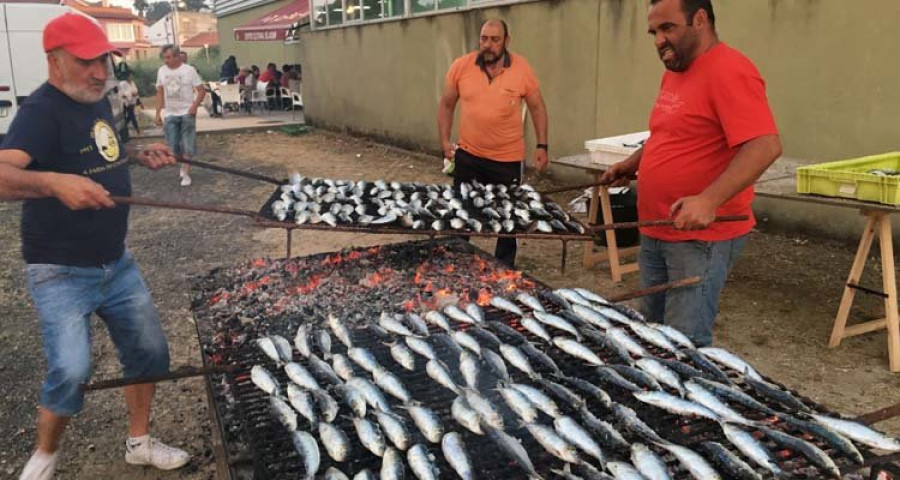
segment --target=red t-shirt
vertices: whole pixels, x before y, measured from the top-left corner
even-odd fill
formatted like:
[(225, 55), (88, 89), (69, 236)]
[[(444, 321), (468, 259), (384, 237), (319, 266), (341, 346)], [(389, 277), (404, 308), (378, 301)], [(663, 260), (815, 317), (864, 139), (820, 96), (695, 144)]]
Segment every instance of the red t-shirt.
[[(778, 132), (766, 95), (765, 82), (752, 62), (735, 49), (720, 43), (695, 60), (686, 72), (678, 73), (667, 71), (663, 77), (659, 95), (650, 118), (650, 137), (644, 147), (638, 175), (638, 209), (641, 220), (669, 219), (671, 205), (680, 198), (700, 194), (724, 172), (742, 144), (753, 139)], [(719, 207), (717, 215), (750, 215), (748, 222), (714, 223), (704, 230), (684, 231), (668, 227), (643, 228), (641, 232), (650, 237), (665, 241), (724, 241), (749, 233), (755, 224), (751, 209), (754, 193), (752, 185)]]

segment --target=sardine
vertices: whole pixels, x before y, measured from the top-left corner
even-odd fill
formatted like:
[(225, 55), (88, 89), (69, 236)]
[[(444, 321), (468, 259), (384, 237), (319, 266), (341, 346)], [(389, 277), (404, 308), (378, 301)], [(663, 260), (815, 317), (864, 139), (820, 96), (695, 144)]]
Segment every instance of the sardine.
[(414, 313), (407, 313), (406, 318), (408, 323), (418, 335), (425, 337), (429, 336), (430, 332), (426, 323), (421, 317)]
[(404, 336), (410, 336), (415, 335), (407, 327), (387, 313), (383, 312), (380, 316), (378, 322), (379, 325), (390, 332)]
[(551, 340), (551, 336), (547, 330), (543, 327), (542, 323), (533, 318), (529, 316), (526, 316), (521, 319), (520, 324), (527, 330), (534, 335), (549, 343), (553, 340)]
[(298, 327), (297, 332), (294, 338), (294, 345), (298, 351), (304, 358), (308, 358), (312, 353), (310, 342), (309, 324), (303, 324)]
[(290, 362), (293, 360), (291, 344), (283, 337), (279, 335), (270, 335), (271, 340), (273, 343), (280, 357), (283, 362)]
[(644, 371), (634, 367), (626, 365), (611, 365), (609, 366), (625, 378), (647, 390), (662, 390), (662, 387), (656, 379)]
[(817, 414), (810, 415), (816, 422), (858, 442), (876, 449), (892, 452), (900, 451), (900, 443), (897, 439), (886, 436), (860, 423)]
[(506, 324), (495, 321), (489, 321), (491, 322), (486, 322), (487, 326), (498, 333), (514, 340), (516, 344), (521, 344), (528, 341), (528, 339), (518, 331)]
[(345, 381), (351, 377), (355, 376), (355, 370), (352, 363), (348, 357), (342, 354), (334, 354), (332, 357), (332, 365), (333, 369), (338, 376)]
[(696, 377), (710, 377), (712, 376), (691, 366), (681, 361), (672, 359), (666, 359), (658, 357), (653, 357), (675, 372), (683, 379), (692, 379)]
[(582, 288), (574, 288), (573, 290), (586, 299), (591, 302), (605, 305), (609, 305), (610, 303), (608, 300), (592, 291)]
[(397, 342), (390, 346), (390, 353), (395, 362), (396, 362), (405, 369), (409, 371), (415, 371), (415, 357), (413, 352), (405, 344)]
[(613, 451), (624, 452), (629, 450), (630, 445), (616, 428), (609, 423), (599, 419), (595, 416), (586, 408), (582, 408), (578, 411), (583, 426), (593, 433), (601, 444), (608, 449)]
[(485, 319), (484, 311), (482, 309), (478, 304), (474, 303), (470, 303), (465, 306), (465, 311), (471, 318), (475, 319), (477, 323), (484, 323)]
[(717, 442), (709, 441), (700, 444), (700, 449), (719, 471), (723, 472), (730, 478), (738, 480), (762, 480), (762, 477), (758, 474), (745, 462), (738, 456)]
[(462, 310), (458, 307), (454, 305), (450, 305), (444, 308), (444, 313), (450, 318), (458, 322), (462, 323), (471, 324), (475, 324), (479, 323), (478, 321)]
[(550, 454), (568, 463), (580, 463), (581, 461), (578, 455), (576, 447), (561, 437), (551, 428), (535, 423), (525, 424), (526, 428), (535, 440)]
[(453, 338), (451, 334), (445, 333), (439, 333), (441, 334), (436, 334), (431, 337), (433, 339), (437, 342), (441, 343), (439, 347), (441, 346), (448, 351), (451, 356), (458, 356), (462, 353), (462, 348)]
[(335, 335), (348, 349), (353, 347), (351, 335), (349, 328), (335, 316), (329, 313), (328, 320), (329, 326)]
[(409, 336), (404, 339), (407, 346), (413, 351), (428, 360), (433, 360), (437, 358), (437, 355), (432, 346), (425, 340), (418, 337)]
[(441, 441), (441, 447), (443, 455), (446, 460), (460, 478), (462, 480), (474, 480), (476, 476), (473, 470), (473, 466), (468, 454), (465, 444), (461, 436), (456, 432), (447, 432)]
[(276, 395), (280, 392), (280, 387), (278, 382), (263, 366), (252, 366), (250, 373), (251, 382), (260, 389), (270, 395)]
[(429, 360), (426, 365), (426, 372), (428, 376), (444, 387), (459, 395), (460, 391), (451, 374), (448, 368), (442, 361), (436, 359), (434, 360)]
[(672, 453), (696, 480), (721, 480), (721, 476), (717, 472), (704, 458), (692, 450), (688, 448), (668, 443), (661, 443), (660, 447)]
[(347, 353), (350, 359), (366, 371), (372, 373), (378, 368), (382, 368), (370, 350), (360, 347), (354, 347), (349, 349)]
[(578, 341), (563, 337), (553, 337), (553, 344), (567, 354), (596, 366), (601, 366), (605, 365), (605, 362), (591, 350)]
[(554, 427), (558, 435), (591, 457), (597, 460), (602, 467), (605, 463), (606, 459), (601, 447), (593, 438), (591, 434), (572, 418), (567, 416), (563, 416), (554, 420)]
[(384, 455), (386, 447), (385, 438), (377, 425), (363, 418), (354, 418), (353, 421), (358, 438), (363, 446), (372, 453), (380, 457)]
[(596, 327), (604, 330), (613, 327), (613, 324), (604, 317), (591, 308), (576, 304), (577, 305), (573, 305), (573, 312), (586, 322)]
[(655, 431), (639, 418), (633, 410), (626, 406), (621, 404), (615, 403), (613, 406), (613, 413), (618, 420), (627, 430), (644, 439), (653, 443), (661, 443), (665, 442)]
[(632, 392), (637, 392), (642, 391), (642, 388), (624, 377), (611, 367), (606, 366), (604, 367), (599, 367), (595, 370), (600, 380), (605, 383)]
[(448, 332), (452, 332), (449, 322), (445, 316), (441, 312), (435, 311), (430, 311), (425, 314), (424, 319), (430, 323)]
[(376, 368), (373, 373), (373, 377), (375, 384), (385, 392), (404, 403), (408, 402), (412, 397), (401, 380), (394, 374), (383, 368)]
[(398, 449), (405, 452), (409, 447), (411, 442), (411, 438), (410, 434), (402, 420), (392, 414), (381, 412), (375, 412), (376, 419), (381, 428), (381, 430), (390, 442)]
[[(473, 325), (467, 329), (467, 332), (478, 340), (480, 344), (492, 348), (498, 348), (502, 342), (498, 337), (489, 331), (481, 327)], [(481, 354), (485, 354), (483, 350)]]
[(576, 304), (580, 304), (588, 307), (592, 306), (591, 302), (585, 298), (579, 293), (573, 289), (563, 288), (552, 291), (556, 294), (567, 300), (569, 302), (574, 306)]
[(662, 324), (651, 324), (651, 326), (661, 332), (672, 341), (685, 348), (693, 350), (697, 348), (690, 339), (685, 334), (673, 327)]
[(656, 329), (644, 324), (635, 322), (635, 323), (629, 326), (635, 334), (648, 343), (681, 357), (684, 357), (679, 348), (674, 345), (664, 333)]
[(535, 318), (540, 322), (546, 325), (573, 335), (579, 342), (582, 340), (582, 335), (571, 323), (559, 316), (539, 311), (533, 312)]
[(328, 359), (331, 355), (331, 349), (332, 343), (330, 334), (324, 330), (316, 330), (313, 335), (313, 337), (319, 349), (323, 353), (323, 358)]
[(413, 402), (412, 402), (405, 407), (417, 428), (421, 433), (429, 442), (436, 443), (440, 442), (444, 433), (444, 429), (439, 416), (433, 410)]
[(769, 438), (775, 442), (785, 447), (798, 452), (805, 456), (810, 462), (834, 478), (841, 478), (840, 470), (831, 458), (823, 451), (811, 443), (780, 431), (761, 426), (756, 427)]
[(506, 299), (498, 296), (495, 296), (491, 298), (490, 304), (496, 308), (507, 312), (512, 313), (521, 317), (525, 314), (518, 306)]
[(500, 380), (508, 382), (510, 378), (505, 362), (502, 357), (493, 351), (486, 348), (483, 352), (483, 359), (490, 369)]
[(260, 350), (269, 358), (274, 361), (277, 365), (281, 366), (283, 362), (278, 350), (273, 341), (270, 337), (262, 337), (255, 340), (255, 343)]
[(722, 348), (704, 347), (696, 350), (705, 356), (737, 372), (755, 380), (763, 380), (762, 376), (748, 363), (738, 356)]
[(859, 464), (863, 464), (865, 459), (853, 443), (847, 438), (833, 429), (819, 423), (807, 421), (803, 421), (783, 414), (781, 418), (784, 422), (800, 430), (817, 438), (849, 458)]
[(477, 340), (473, 337), (467, 333), (463, 331), (456, 331), (452, 334), (455, 341), (460, 345), (471, 351), (480, 357), (481, 355), (481, 347)]
[(329, 467), (323, 475), (322, 480), (349, 480), (349, 477), (337, 468), (333, 467)]
[(625, 331), (618, 327), (615, 327), (607, 329), (606, 334), (608, 338), (619, 345), (633, 355), (637, 357), (645, 357), (651, 355)]
[(607, 468), (612, 474), (616, 480), (648, 480), (629, 463), (615, 461), (607, 463)]
[(672, 413), (688, 417), (695, 417), (704, 418), (718, 422), (721, 418), (714, 412), (701, 405), (695, 403), (662, 391), (652, 391), (646, 392), (633, 393), (634, 397), (640, 401)]
[(342, 398), (344, 402), (354, 413), (357, 417), (365, 417), (367, 408), (366, 409), (367, 403), (365, 397), (360, 390), (348, 384), (334, 386), (334, 390)]
[(304, 478), (307, 480), (312, 480), (318, 471), (320, 465), (321, 459), (320, 451), (316, 439), (308, 433), (303, 431), (294, 431), (292, 434), (292, 442), (302, 461), (303, 465)]
[(519, 346), (520, 350), (528, 357), (532, 364), (555, 375), (562, 375), (562, 372), (554, 360), (542, 351), (529, 342), (530, 343), (524, 343)]
[(298, 363), (290, 362), (285, 365), (284, 369), (289, 379), (298, 385), (307, 389), (314, 390), (322, 389), (319, 384), (308, 370)]
[(753, 425), (754, 423), (733, 409), (714, 394), (699, 384), (693, 381), (688, 381), (684, 383), (688, 398), (714, 412), (727, 422), (745, 425)]
[(662, 458), (645, 445), (640, 443), (636, 443), (631, 446), (631, 454), (630, 458), (632, 463), (640, 473), (649, 479), (658, 480), (667, 480), (672, 479)]
[(695, 378), (692, 380), (702, 386), (721, 398), (730, 400), (752, 409), (766, 414), (770, 416), (777, 416), (779, 413), (763, 404), (744, 392), (733, 387), (704, 378)]
[(808, 406), (788, 392), (777, 386), (764, 381), (756, 380), (748, 376), (744, 378), (745, 384), (749, 385), (756, 392), (763, 397), (781, 404), (793, 410), (803, 412), (809, 412), (810, 410)]
[(650, 375), (659, 382), (679, 392), (682, 397), (686, 394), (684, 387), (678, 375), (660, 362), (652, 358), (642, 358), (635, 363), (638, 367)]
[(297, 430), (297, 414), (287, 403), (276, 395), (272, 395), (270, 398), (270, 404), (272, 412), (281, 423), (287, 427), (289, 431), (293, 432)]
[(347, 381), (347, 384), (359, 391), (363, 395), (366, 400), (366, 403), (375, 410), (386, 411), (391, 411), (389, 402), (380, 389), (374, 384), (368, 380), (360, 377), (353, 377)]
[(478, 387), (478, 380), (480, 372), (480, 368), (478, 365), (478, 359), (471, 353), (467, 351), (463, 351), (460, 356), (459, 369), (468, 388), (477, 389)]
[(472, 408), (463, 396), (459, 396), (451, 403), (451, 417), (455, 420), (462, 426), (474, 433), (480, 435), (484, 434), (480, 415)]
[(685, 350), (684, 353), (690, 358), (692, 362), (709, 376), (712, 380), (729, 385), (733, 383), (729, 376), (723, 371), (713, 362), (696, 350)]
[(343, 383), (343, 382), (337, 375), (328, 363), (325, 362), (314, 354), (311, 354), (308, 359), (307, 358), (310, 371), (315, 375), (331, 384), (336, 385)]
[(563, 383), (578, 391), (588, 399), (601, 405), (606, 411), (612, 407), (612, 400), (608, 393), (599, 387), (589, 382), (577, 377), (558, 376), (557, 379)]
[(488, 400), (472, 389), (464, 389), (464, 395), (470, 407), (477, 412), (483, 421), (489, 425), (499, 429), (504, 429), (504, 424), (502, 416), (495, 406)]
[(405, 467), (402, 455), (398, 450), (391, 447), (388, 447), (384, 449), (382, 456), (382, 464), (380, 472), (380, 480), (405, 480)]
[(721, 427), (727, 439), (733, 445), (744, 455), (757, 465), (773, 473), (776, 478), (780, 478), (783, 474), (769, 450), (751, 434), (738, 427), (722, 423)]
[(499, 389), (501, 396), (510, 409), (526, 423), (531, 423), (536, 421), (538, 417), (537, 410), (528, 398), (518, 390), (507, 387), (500, 387)]
[(535, 384), (557, 401), (558, 404), (565, 405), (568, 409), (576, 410), (584, 406), (585, 403), (583, 398), (565, 386), (549, 380), (541, 378), (534, 379)]
[(335, 400), (324, 390), (312, 390), (311, 393), (316, 402), (319, 412), (321, 412), (326, 422), (331, 422), (335, 420), (339, 412), (339, 406)]
[(301, 388), (291, 383), (287, 388), (288, 401), (292, 407), (312, 425), (316, 425), (319, 420), (316, 405), (313, 397), (310, 391)]
[(354, 476), (352, 480), (379, 480), (379, 476), (375, 475), (371, 470), (367, 469), (363, 469)]
[(430, 454), (425, 446), (421, 444), (416, 444), (407, 451), (407, 460), (411, 470), (418, 480), (438, 480), (440, 472), (435, 464), (435, 459), (434, 455)]
[(527, 452), (518, 439), (515, 438), (498, 429), (486, 425), (484, 428), (486, 434), (503, 453), (523, 470), (532, 478), (539, 479), (541, 478), (536, 471), (532, 462)]
[(540, 390), (530, 385), (522, 384), (510, 384), (509, 387), (513, 388), (521, 393), (537, 408), (546, 414), (554, 418), (562, 417), (562, 413), (556, 402), (546, 394)]
[(523, 352), (518, 348), (508, 344), (503, 344), (500, 348), (501, 355), (512, 365), (532, 378), (536, 374), (530, 362)]
[(524, 292), (519, 292), (516, 297), (516, 301), (528, 307), (533, 311), (545, 311), (544, 307), (539, 300), (535, 297), (529, 294)]

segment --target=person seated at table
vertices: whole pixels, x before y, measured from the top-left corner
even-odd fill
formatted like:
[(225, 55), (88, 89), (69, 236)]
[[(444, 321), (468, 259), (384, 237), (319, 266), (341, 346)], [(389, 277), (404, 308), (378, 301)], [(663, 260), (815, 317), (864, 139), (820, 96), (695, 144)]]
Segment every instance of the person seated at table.
[(276, 63), (269, 63), (266, 68), (266, 69), (259, 77), (258, 81), (267, 83), (271, 82), (275, 80), (281, 76), (281, 72), (278, 72)]
[(251, 113), (252, 92), (256, 89), (257, 81), (257, 77), (254, 73), (255, 71), (258, 75), (258, 67), (254, 66), (250, 68), (252, 69), (242, 68), (238, 78), (243, 78), (239, 83), (242, 93), (244, 101), (244, 106), (247, 113)]

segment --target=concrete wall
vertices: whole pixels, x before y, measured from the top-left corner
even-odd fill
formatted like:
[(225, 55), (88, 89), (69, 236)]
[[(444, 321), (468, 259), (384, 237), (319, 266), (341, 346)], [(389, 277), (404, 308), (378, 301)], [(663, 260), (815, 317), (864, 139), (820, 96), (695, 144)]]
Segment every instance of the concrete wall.
[[(234, 46), (230, 28), (262, 12), (247, 12), (220, 19), (223, 53), (236, 53), (241, 64), (250, 58), (271, 57), (296, 49), (295, 57), (304, 59), (304, 97), (311, 122), (384, 137), (403, 145), (436, 150), (435, 108), (445, 72), (454, 58), (477, 47), (478, 25), (487, 17), (501, 16), (510, 22), (513, 38), (511, 49), (527, 57), (537, 72), (550, 111), (552, 156), (581, 153), (584, 140), (644, 129), (663, 70), (646, 31), (646, 0), (547, 0), (504, 7), (475, 10), (414, 19), (306, 33), (298, 46), (278, 48), (253, 44)], [(752, 58), (768, 81), (770, 98), (789, 156), (821, 161), (899, 149), (896, 130), (900, 69), (891, 41), (891, 26), (900, 23), (900, 3), (896, 0), (868, 0), (863, 4), (842, 0), (720, 0), (716, 2), (720, 37)]]
[(230, 55), (235, 55), (239, 67), (249, 67), (256, 64), (263, 71), (267, 63), (274, 62), (279, 68), (286, 63), (295, 63), (299, 61), (297, 48), (291, 45), (286, 45), (281, 41), (254, 42), (236, 41), (234, 35), (234, 28), (282, 7), (292, 2), (294, 0), (282, 0), (279, 1), (218, 18), (218, 31), (220, 46), (220, 52), (223, 59)]

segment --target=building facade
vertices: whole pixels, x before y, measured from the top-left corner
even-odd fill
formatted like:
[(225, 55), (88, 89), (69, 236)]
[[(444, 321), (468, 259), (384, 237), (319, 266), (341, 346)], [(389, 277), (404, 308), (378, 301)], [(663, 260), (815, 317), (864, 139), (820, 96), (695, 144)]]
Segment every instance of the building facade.
[(131, 61), (143, 59), (153, 54), (150, 50), (151, 45), (146, 41), (146, 23), (144, 19), (134, 14), (131, 9), (118, 7), (110, 6), (107, 0), (103, 0), (99, 3), (92, 3), (82, 0), (63, 0), (62, 4), (66, 5), (83, 13), (97, 20), (105, 30), (109, 39), (123, 54), (126, 60)]

